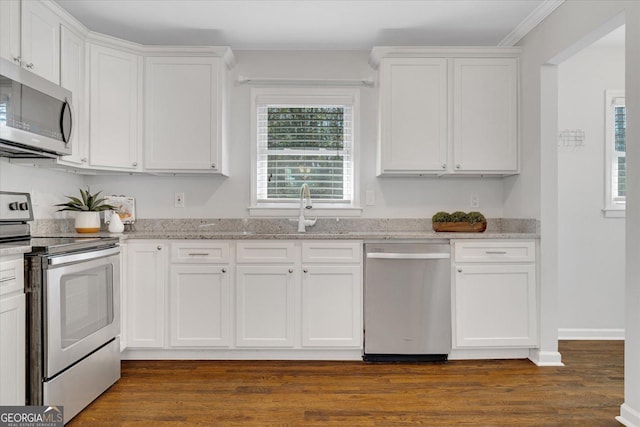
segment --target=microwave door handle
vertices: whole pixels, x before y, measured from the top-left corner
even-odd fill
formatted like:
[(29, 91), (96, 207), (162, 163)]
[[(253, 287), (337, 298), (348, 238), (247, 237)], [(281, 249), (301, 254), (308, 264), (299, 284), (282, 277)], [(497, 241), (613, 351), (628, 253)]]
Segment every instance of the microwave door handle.
[[(71, 141), (73, 129), (73, 117), (75, 116), (75, 112), (73, 108), (73, 105), (69, 99), (65, 98), (62, 108), (60, 116), (60, 129), (65, 145), (69, 145)], [(64, 120), (68, 110), (69, 117), (69, 130), (68, 134), (65, 134), (64, 124)]]

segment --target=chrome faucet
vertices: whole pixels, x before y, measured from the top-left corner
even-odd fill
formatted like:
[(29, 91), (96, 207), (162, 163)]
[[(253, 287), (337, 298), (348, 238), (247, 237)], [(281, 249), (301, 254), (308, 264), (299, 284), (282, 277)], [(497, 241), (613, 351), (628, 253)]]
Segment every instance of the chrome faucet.
[(310, 196), (310, 191), (308, 185), (305, 183), (303, 183), (300, 188), (300, 202), (298, 222), (298, 232), (306, 232), (306, 226), (313, 226), (317, 222), (317, 217), (312, 220), (305, 219), (304, 214), (304, 209), (312, 209), (312, 204)]

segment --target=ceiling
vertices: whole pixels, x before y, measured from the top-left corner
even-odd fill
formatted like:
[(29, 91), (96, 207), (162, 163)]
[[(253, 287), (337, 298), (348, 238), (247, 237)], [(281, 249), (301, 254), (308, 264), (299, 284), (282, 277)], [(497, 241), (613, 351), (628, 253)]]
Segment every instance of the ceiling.
[(341, 50), (368, 50), (375, 46), (484, 46), (513, 45), (564, 0), (82, 0), (57, 0), (58, 4), (91, 30), (138, 43), (153, 45), (226, 45), (238, 50), (268, 49)]

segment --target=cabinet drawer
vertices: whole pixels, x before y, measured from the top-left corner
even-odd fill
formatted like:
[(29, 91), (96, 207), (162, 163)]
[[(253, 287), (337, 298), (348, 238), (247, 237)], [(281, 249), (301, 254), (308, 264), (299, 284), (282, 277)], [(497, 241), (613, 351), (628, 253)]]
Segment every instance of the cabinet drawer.
[(302, 243), (302, 259), (303, 263), (311, 262), (318, 263), (358, 263), (362, 261), (362, 242), (338, 242), (316, 241)]
[(24, 290), (24, 279), (23, 258), (9, 261), (4, 261), (0, 263), (0, 295), (4, 295), (13, 292)]
[(207, 241), (203, 242), (197, 241), (189, 241), (185, 242), (171, 242), (171, 262), (176, 263), (229, 263), (230, 255), (229, 243), (225, 242), (215, 242)]
[(535, 262), (535, 241), (531, 240), (525, 241), (460, 241), (454, 242), (454, 262)]
[(238, 242), (236, 248), (236, 263), (271, 262), (292, 262), (295, 260), (294, 251), (294, 242), (281, 242), (270, 241), (266, 242)]

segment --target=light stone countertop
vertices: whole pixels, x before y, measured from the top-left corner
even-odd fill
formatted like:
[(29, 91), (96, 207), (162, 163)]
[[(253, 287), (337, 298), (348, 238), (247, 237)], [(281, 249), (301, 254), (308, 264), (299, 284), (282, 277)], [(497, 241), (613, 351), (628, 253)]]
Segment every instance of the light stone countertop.
[(27, 242), (16, 242), (0, 243), (0, 257), (6, 257), (14, 255), (18, 255), (27, 253), (31, 252), (31, 247)]
[(534, 239), (540, 236), (537, 221), (528, 219), (489, 219), (487, 231), (480, 233), (436, 233), (432, 228), (430, 219), (339, 219), (324, 219), (303, 233), (297, 232), (294, 223), (286, 219), (145, 219), (137, 221), (133, 230), (118, 234), (112, 234), (106, 231), (89, 234), (82, 234), (74, 232), (72, 220), (41, 220), (36, 222), (32, 228), (32, 235), (42, 237), (81, 237), (102, 236), (119, 237), (123, 240), (128, 239), (181, 239), (256, 240), (260, 239), (289, 240), (314, 239), (323, 240), (381, 240), (464, 239)]

